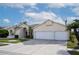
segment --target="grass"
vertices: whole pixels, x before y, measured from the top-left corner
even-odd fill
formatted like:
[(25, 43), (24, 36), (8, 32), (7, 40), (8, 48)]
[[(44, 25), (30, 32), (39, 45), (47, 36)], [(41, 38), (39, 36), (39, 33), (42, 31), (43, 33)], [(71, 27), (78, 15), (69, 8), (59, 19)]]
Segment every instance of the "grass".
[(0, 46), (5, 46), (9, 44), (6, 44), (2, 43), (1, 45), (0, 43)]
[(5, 46), (9, 44), (7, 43), (15, 43), (13, 44), (18, 43), (29, 40), (30, 39), (15, 39), (17, 38), (10, 39), (6, 38), (2, 38), (1, 40), (0, 38), (0, 46)]
[[(17, 43), (21, 41), (18, 39), (9, 39), (5, 38), (7, 39), (0, 39), (0, 42), (7, 43)], [(13, 41), (13, 42), (9, 40), (15, 40), (17, 41)]]
[[(0, 42), (7, 43), (17, 43), (22, 42), (27, 40), (25, 39), (20, 39), (12, 38), (14, 39), (3, 38), (4, 39), (0, 39)], [(13, 41), (12, 42), (12, 40), (13, 40)], [(14, 40), (15, 40), (15, 41), (14, 42)]]

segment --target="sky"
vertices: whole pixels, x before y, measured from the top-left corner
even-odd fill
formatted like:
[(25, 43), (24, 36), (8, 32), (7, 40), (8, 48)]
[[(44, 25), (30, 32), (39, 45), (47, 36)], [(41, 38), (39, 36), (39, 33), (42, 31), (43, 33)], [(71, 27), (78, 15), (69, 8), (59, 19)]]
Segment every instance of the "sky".
[(66, 20), (71, 21), (75, 19), (79, 19), (78, 16), (79, 18), (79, 4), (77, 3), (25, 3), (27, 4), (23, 3), (0, 3), (0, 26), (13, 26), (19, 24), (21, 22), (28, 21), (26, 22), (30, 25), (31, 24), (39, 24), (49, 19), (54, 21), (57, 22), (64, 24), (64, 20), (68, 19)]

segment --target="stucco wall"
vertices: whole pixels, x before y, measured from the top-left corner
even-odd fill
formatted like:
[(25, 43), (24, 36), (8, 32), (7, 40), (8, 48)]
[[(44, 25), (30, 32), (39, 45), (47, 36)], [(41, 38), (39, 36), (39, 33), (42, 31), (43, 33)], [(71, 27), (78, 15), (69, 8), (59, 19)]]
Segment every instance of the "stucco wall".
[(24, 24), (23, 24), (18, 27), (26, 28), (27, 30), (27, 35), (29, 35), (29, 26)]
[(45, 23), (44, 23), (33, 29), (35, 31), (65, 31), (66, 29), (66, 27), (65, 26), (54, 22), (48, 21)]
[(18, 29), (15, 33), (15, 35), (19, 35), (19, 38), (25, 38), (25, 35), (26, 37), (24, 30), (23, 32), (23, 28)]
[(26, 27), (27, 35), (29, 35), (29, 26), (26, 24), (22, 24), (20, 25), (16, 26), (18, 27), (13, 27), (5, 28), (9, 31), (9, 35), (11, 35), (10, 31), (11, 29), (13, 34), (14, 32), (14, 35), (19, 35), (19, 38), (25, 38), (26, 35), (24, 31), (23, 32), (24, 27), (25, 29)]

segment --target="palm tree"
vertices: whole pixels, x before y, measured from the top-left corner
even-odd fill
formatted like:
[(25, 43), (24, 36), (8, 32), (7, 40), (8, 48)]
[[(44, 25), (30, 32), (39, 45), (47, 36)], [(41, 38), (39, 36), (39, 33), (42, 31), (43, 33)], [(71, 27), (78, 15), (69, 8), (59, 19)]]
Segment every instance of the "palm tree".
[(67, 25), (67, 30), (69, 30), (71, 34), (71, 29), (73, 29), (76, 37), (79, 43), (79, 33), (78, 35), (79, 31), (78, 32), (79, 24), (79, 20), (77, 19), (75, 19), (72, 23)]

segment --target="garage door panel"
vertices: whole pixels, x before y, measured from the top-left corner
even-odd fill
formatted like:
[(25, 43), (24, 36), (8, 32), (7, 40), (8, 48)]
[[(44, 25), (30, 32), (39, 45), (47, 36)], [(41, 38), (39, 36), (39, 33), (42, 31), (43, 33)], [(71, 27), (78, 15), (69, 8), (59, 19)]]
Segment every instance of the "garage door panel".
[(53, 39), (54, 39), (54, 33), (52, 32), (36, 32), (35, 34), (35, 38), (38, 39), (50, 39), (48, 40)]
[(68, 38), (68, 33), (66, 32), (55, 32), (55, 40), (67, 40)]

